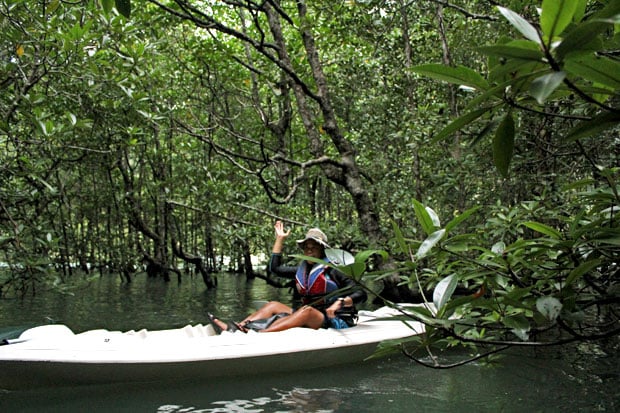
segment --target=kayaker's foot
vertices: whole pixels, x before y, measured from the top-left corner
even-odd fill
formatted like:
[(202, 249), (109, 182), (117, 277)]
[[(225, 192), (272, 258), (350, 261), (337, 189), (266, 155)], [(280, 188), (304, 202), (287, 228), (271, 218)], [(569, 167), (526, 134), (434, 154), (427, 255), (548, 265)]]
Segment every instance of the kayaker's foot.
[(213, 314), (209, 313), (207, 313), (208, 321), (215, 331), (217, 335), (221, 334), (222, 330), (222, 329), (216, 320), (217, 320)]
[(247, 332), (247, 329), (240, 325), (232, 321), (225, 322), (217, 318), (211, 313), (207, 313), (208, 318), (210, 323), (218, 335), (223, 331), (227, 331), (232, 332), (238, 331)]

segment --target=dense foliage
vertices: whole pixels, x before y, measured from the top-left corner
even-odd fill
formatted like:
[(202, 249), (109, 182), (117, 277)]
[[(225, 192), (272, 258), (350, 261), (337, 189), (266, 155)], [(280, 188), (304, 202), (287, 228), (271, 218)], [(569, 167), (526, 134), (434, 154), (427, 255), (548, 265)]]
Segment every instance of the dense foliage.
[(552, 342), (603, 337), (618, 333), (618, 221), (619, 85), (619, 5), (613, 1), (506, 0), (497, 7), (477, 1), (250, 1), (0, 0), (0, 85), (0, 263), (7, 268), (0, 277), (0, 297), (30, 293), (41, 284), (61, 286), (98, 267), (129, 279), (143, 265), (151, 276), (183, 278), (183, 268), (201, 273), (208, 288), (216, 287), (210, 272), (227, 266), (256, 276), (249, 257), (268, 253), (273, 236), (272, 221), (283, 218), (299, 235), (311, 224), (323, 227), (335, 244), (358, 253), (352, 273), (386, 300), (433, 300), (437, 309), (419, 314), (431, 331), (418, 345), (476, 342), (484, 344)]

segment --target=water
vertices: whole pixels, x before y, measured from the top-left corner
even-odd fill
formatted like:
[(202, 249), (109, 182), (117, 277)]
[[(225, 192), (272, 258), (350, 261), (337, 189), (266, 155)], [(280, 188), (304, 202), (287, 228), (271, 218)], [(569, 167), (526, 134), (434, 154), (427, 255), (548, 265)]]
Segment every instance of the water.
[[(260, 412), (571, 412), (620, 411), (618, 358), (611, 345), (605, 346), (589, 343), (569, 348), (536, 350), (512, 350), (497, 364), (476, 363), (449, 370), (435, 370), (423, 367), (401, 356), (360, 364), (261, 377), (253, 376), (197, 382), (167, 382), (156, 384), (127, 384), (13, 391), (0, 390), (0, 412), (40, 412), (53, 411), (76, 412)], [(25, 300), (0, 300), (0, 326), (43, 323), (50, 319), (67, 324), (76, 332), (94, 328), (106, 328), (116, 330), (172, 328), (194, 323), (205, 323), (205, 311), (215, 312), (225, 318), (240, 318), (267, 300), (290, 301), (290, 292), (269, 287), (260, 279), (247, 284), (244, 277), (219, 275), (219, 288), (206, 291), (200, 279), (188, 280), (182, 284), (151, 282), (140, 276), (130, 285), (121, 284), (115, 276), (101, 279), (68, 295), (47, 292)], [(446, 354), (446, 363), (456, 361), (461, 354)]]

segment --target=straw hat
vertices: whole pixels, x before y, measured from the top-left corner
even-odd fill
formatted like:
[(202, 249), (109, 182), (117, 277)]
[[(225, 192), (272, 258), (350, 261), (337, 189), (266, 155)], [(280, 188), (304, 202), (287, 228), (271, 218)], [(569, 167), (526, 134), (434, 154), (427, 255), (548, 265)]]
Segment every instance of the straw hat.
[(315, 241), (325, 248), (329, 248), (327, 236), (318, 228), (311, 228), (306, 234), (305, 239), (297, 240), (297, 244), (302, 248), (306, 241), (311, 239)]

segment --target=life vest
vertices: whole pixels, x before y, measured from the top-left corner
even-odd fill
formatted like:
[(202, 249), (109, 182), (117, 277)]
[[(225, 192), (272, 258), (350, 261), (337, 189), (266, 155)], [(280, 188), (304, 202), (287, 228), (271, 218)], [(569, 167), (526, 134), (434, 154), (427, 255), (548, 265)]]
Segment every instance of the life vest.
[(309, 304), (310, 302), (338, 289), (339, 287), (337, 283), (333, 281), (327, 272), (328, 266), (321, 264), (314, 264), (308, 273), (308, 265), (306, 261), (304, 261), (297, 267), (296, 278), (296, 286), (297, 290), (301, 296), (303, 304)]

